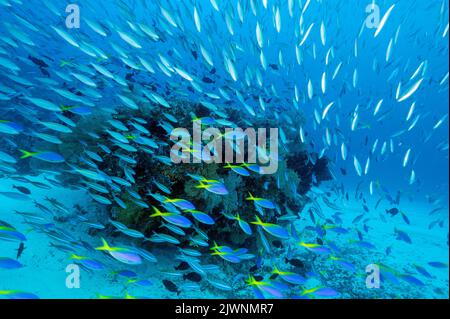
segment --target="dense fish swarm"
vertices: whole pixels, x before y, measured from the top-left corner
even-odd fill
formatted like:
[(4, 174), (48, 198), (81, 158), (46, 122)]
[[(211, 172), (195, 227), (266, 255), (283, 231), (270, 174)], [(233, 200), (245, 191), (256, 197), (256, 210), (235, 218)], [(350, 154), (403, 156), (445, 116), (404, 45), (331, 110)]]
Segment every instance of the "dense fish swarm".
[[(129, 287), (140, 287), (139, 297), (202, 297), (204, 291), (223, 297), (288, 298), (382, 298), (442, 296), (441, 281), (432, 284), (433, 272), (448, 268), (448, 198), (440, 193), (448, 189), (448, 181), (426, 180), (430, 168), (419, 167), (422, 153), (418, 140), (435, 151), (439, 170), (448, 159), (448, 135), (440, 132), (448, 121), (448, 109), (425, 107), (428, 98), (448, 99), (448, 6), (446, 1), (378, 1), (376, 8), (365, 1), (278, 0), (196, 1), (112, 1), (105, 6), (92, 0), (67, 11), (58, 1), (38, 0), (31, 6), (20, 0), (0, 0), (0, 183), (0, 198), (16, 204), (7, 214), (24, 219), (14, 224), (0, 216), (0, 242), (20, 243), (16, 256), (6, 257), (0, 245), (0, 271), (27, 268), (18, 259), (34, 246), (25, 229), (47, 235), (50, 246), (46, 249), (64, 254), (65, 264), (74, 263), (91, 275), (111, 273), (123, 283), (112, 295), (97, 291), (97, 298), (132, 297)], [(201, 120), (201, 129), (278, 128), (277, 170), (272, 174), (263, 174), (261, 162), (204, 163), (219, 151), (198, 154), (191, 139), (181, 141), (190, 163), (174, 163), (171, 134), (176, 127), (191, 130)], [(435, 244), (447, 253), (441, 261), (427, 259), (403, 263), (395, 254), (412, 251), (416, 239), (405, 228), (414, 224), (416, 215), (402, 207), (406, 197), (413, 201), (416, 192), (428, 200), (428, 230), (439, 229), (439, 235), (447, 233), (447, 243)], [(0, 298), (38, 298), (38, 294), (23, 287), (5, 287), (0, 280)], [(368, 289), (366, 278), (372, 267), (379, 271), (382, 289)], [(429, 18), (430, 26), (415, 25), (416, 9)], [(58, 192), (76, 194), (75, 205), (66, 204)], [(233, 138), (224, 133), (214, 138), (233, 145)], [(393, 237), (392, 242), (375, 240), (376, 235)], [(434, 184), (431, 191), (424, 190), (429, 183)], [(204, 161), (192, 164), (194, 158)]]

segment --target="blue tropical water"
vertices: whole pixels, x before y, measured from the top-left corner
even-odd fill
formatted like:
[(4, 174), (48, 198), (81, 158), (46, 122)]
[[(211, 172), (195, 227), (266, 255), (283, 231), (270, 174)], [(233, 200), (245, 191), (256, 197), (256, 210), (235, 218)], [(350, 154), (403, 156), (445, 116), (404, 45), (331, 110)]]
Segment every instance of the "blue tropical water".
[[(0, 298), (448, 298), (448, 87), (448, 1), (290, 0), (104, 1), (0, 0)], [(245, 156), (244, 162), (219, 161), (221, 146), (205, 151), (206, 142), (221, 141), (238, 153), (238, 142), (246, 139), (245, 134), (227, 135), (224, 128), (277, 128), (276, 150), (270, 149), (271, 159), (276, 161), (276, 171), (265, 175), (263, 156), (255, 163)], [(221, 133), (198, 144), (190, 137), (200, 120), (200, 129), (217, 128)], [(171, 140), (174, 128), (182, 128), (182, 134)]]

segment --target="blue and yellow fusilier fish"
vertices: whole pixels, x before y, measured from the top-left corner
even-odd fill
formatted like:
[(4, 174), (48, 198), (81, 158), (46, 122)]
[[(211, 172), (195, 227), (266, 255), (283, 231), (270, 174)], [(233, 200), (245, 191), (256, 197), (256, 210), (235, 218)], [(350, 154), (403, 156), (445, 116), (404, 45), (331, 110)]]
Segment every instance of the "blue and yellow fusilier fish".
[(154, 213), (149, 216), (152, 217), (161, 217), (166, 221), (174, 225), (185, 228), (189, 228), (192, 224), (190, 220), (183, 216), (182, 215), (170, 212), (161, 212), (157, 207), (153, 206)]
[(301, 294), (300, 298), (321, 297), (323, 297), (328, 298), (337, 296), (339, 293), (335, 290), (331, 288), (321, 286), (317, 286), (309, 289), (304, 289)]
[(250, 223), (261, 227), (262, 229), (271, 235), (282, 239), (288, 239), (289, 235), (288, 231), (284, 228), (276, 224), (263, 222), (261, 220), (258, 216), (256, 216), (255, 215), (256, 221)]
[(198, 221), (201, 223), (209, 225), (213, 225), (215, 222), (213, 218), (209, 215), (203, 212), (196, 210), (186, 210), (183, 212), (189, 213)]
[(55, 152), (49, 151), (41, 151), (31, 152), (23, 150), (19, 150), (24, 154), (19, 158), (24, 159), (31, 157), (44, 161), (52, 163), (64, 163), (65, 161), (64, 157), (61, 155)]
[(220, 195), (227, 195), (228, 191), (225, 185), (219, 181), (203, 179), (194, 187), (200, 189), (204, 189), (212, 193)]
[(248, 249), (242, 248), (236, 249), (234, 250), (231, 248), (227, 246), (219, 246), (215, 243), (214, 242), (214, 246), (209, 249), (213, 251), (212, 253), (211, 251), (211, 255), (215, 255), (219, 256), (225, 260), (230, 262), (233, 263), (239, 263), (243, 260), (251, 259), (255, 257), (251, 254), (247, 254)]
[(227, 163), (223, 168), (230, 169), (236, 173), (240, 175), (245, 177), (250, 176), (250, 174), (247, 169), (246, 169), (244, 165), (233, 165), (229, 163)]
[(289, 283), (299, 285), (303, 284), (306, 282), (306, 278), (305, 278), (302, 276), (293, 272), (287, 271), (281, 271), (276, 267), (275, 267), (272, 273), (276, 275), (280, 276), (280, 278)]
[(255, 204), (256, 205), (262, 208), (271, 209), (275, 209), (276, 207), (274, 203), (273, 203), (269, 200), (263, 198), (259, 198), (255, 197), (250, 193), (249, 192), (249, 197), (246, 198), (246, 200), (251, 201), (253, 201)]
[(194, 210), (196, 209), (194, 205), (190, 202), (188, 200), (176, 198), (174, 199), (166, 198), (164, 201), (164, 203), (169, 203), (174, 205), (180, 209), (185, 210)]
[(9, 299), (38, 299), (40, 298), (36, 295), (32, 293), (20, 291), (21, 290), (0, 290), (0, 297), (3, 296), (4, 296)]
[(103, 245), (99, 247), (95, 248), (96, 250), (105, 251), (109, 253), (113, 258), (123, 263), (133, 265), (137, 265), (142, 263), (142, 260), (139, 254), (135, 251), (128, 248), (120, 247), (110, 247), (104, 238), (101, 238)]
[(322, 245), (315, 243), (306, 243), (302, 241), (302, 242), (299, 243), (300, 246), (305, 248), (308, 250), (316, 253), (327, 254), (331, 252), (329, 248), (323, 245)]
[(103, 263), (94, 259), (87, 257), (74, 254), (70, 254), (70, 259), (74, 260), (75, 263), (79, 263), (80, 264), (88, 269), (93, 270), (101, 270), (105, 269), (105, 267)]
[(284, 298), (283, 291), (287, 289), (287, 286), (281, 283), (273, 281), (257, 281), (254, 277), (250, 275), (248, 279), (246, 281), (247, 285), (252, 287), (255, 294), (257, 298), (261, 299), (265, 299), (264, 294), (262, 293), (267, 293), (271, 296), (277, 298)]

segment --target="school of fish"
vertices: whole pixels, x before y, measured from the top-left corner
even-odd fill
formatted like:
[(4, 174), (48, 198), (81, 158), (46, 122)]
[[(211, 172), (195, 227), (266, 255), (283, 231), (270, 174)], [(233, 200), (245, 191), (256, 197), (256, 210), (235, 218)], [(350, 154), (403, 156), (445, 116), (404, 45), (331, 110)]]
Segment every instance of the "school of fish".
[[(396, 224), (392, 237), (414, 251), (415, 238), (401, 228), (414, 224), (414, 212), (402, 210), (401, 199), (420, 191), (422, 175), (416, 165), (422, 144), (432, 144), (434, 156), (448, 160), (448, 103), (446, 111), (426, 105), (427, 93), (448, 100), (448, 1), (356, 1), (347, 19), (338, 14), (350, 8), (346, 1), (302, 0), (197, 0), (175, 1), (118, 0), (104, 7), (95, 1), (80, 4), (80, 28), (66, 28), (66, 8), (57, 1), (37, 0), (32, 9), (24, 0), (0, 0), (0, 178), (13, 181), (14, 187), (0, 187), (0, 198), (18, 202), (16, 211), (0, 213), (0, 248), (3, 241), (20, 243), (16, 258), (0, 256), (0, 272), (26, 267), (19, 259), (34, 243), (26, 240), (30, 231), (46, 234), (50, 243), (49, 249), (65, 253), (67, 263), (74, 263), (89, 273), (110, 272), (125, 279), (127, 286), (137, 285), (145, 289), (161, 283), (172, 297), (182, 297), (186, 291), (210, 290), (227, 297), (276, 298), (320, 298), (359, 297), (333, 283), (333, 268), (365, 284), (367, 255), (376, 250), (382, 282), (421, 289), (433, 276), (430, 272), (448, 268), (448, 260), (424, 260), (399, 268), (382, 262), (393, 253), (392, 246), (379, 247), (367, 239), (373, 230), (370, 223)], [(172, 129), (187, 121), (201, 120), (204, 127), (251, 127), (269, 123), (279, 129), (280, 168), (274, 175), (262, 175), (258, 163), (222, 163), (223, 177), (200, 175), (186, 163), (184, 189), (178, 189), (170, 175), (147, 176), (145, 165), (179, 173), (170, 156)], [(325, 158), (331, 181), (324, 182), (313, 173), (310, 190), (303, 194), (289, 170), (289, 154), (300, 148), (308, 155), (304, 164), (313, 166)], [(50, 191), (54, 188), (65, 188), (85, 192), (88, 207), (98, 207), (109, 216), (105, 220), (76, 212)], [(447, 233), (447, 243), (441, 243), (448, 252), (448, 201), (429, 194), (430, 228)], [(167, 246), (172, 253), (172, 270), (160, 270), (161, 280), (142, 276), (137, 267), (158, 267), (160, 250)], [(147, 214), (140, 230), (117, 220), (115, 212), (129, 210), (131, 205)], [(238, 201), (236, 211), (209, 211), (204, 201), (184, 193), (188, 190), (212, 201)], [(2, 286), (0, 281), (0, 298), (40, 298), (34, 292)], [(395, 167), (403, 178), (394, 186), (373, 172), (383, 167)], [(376, 28), (367, 27), (365, 7), (372, 4), (381, 7), (381, 18)], [(429, 31), (423, 31), (414, 22), (415, 7), (434, 17)], [(230, 176), (240, 181), (255, 180), (259, 187), (236, 188), (229, 184)], [(296, 212), (278, 194), (284, 191), (303, 204)], [(219, 235), (224, 224), (244, 240), (234, 242)], [(65, 225), (70, 221), (86, 231), (85, 238), (70, 232)], [(359, 212), (344, 223), (349, 202), (357, 202)], [(4, 214), (20, 215), (24, 223), (13, 225), (3, 219)], [(427, 54), (405, 53), (405, 46), (422, 46)], [(127, 292), (117, 297), (98, 293), (97, 298), (135, 298)], [(42, 201), (33, 196), (34, 188), (49, 193)], [(23, 211), (22, 202), (33, 203), (34, 211)], [(356, 188), (341, 181), (351, 176)], [(437, 134), (447, 134), (446, 139), (435, 143)], [(394, 132), (384, 122), (398, 123)], [(201, 114), (186, 108), (194, 103)], [(348, 18), (359, 27), (348, 28)]]

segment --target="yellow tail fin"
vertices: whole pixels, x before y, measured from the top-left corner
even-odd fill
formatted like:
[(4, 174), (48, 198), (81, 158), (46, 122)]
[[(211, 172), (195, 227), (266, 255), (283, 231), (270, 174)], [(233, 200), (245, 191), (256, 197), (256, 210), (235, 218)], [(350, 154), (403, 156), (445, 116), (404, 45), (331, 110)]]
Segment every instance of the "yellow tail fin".
[(19, 158), (23, 159), (34, 156), (35, 155), (39, 153), (35, 152), (31, 152), (24, 150), (21, 149), (20, 152), (22, 152), (23, 155)]
[(153, 206), (152, 207), (154, 211), (154, 213), (149, 216), (151, 217), (161, 216), (163, 215), (162, 213), (157, 207)]
[(103, 246), (97, 247), (96, 250), (103, 250), (110, 251), (111, 249), (111, 248), (108, 244), (104, 238), (101, 238)]
[(251, 223), (257, 225), (262, 225), (264, 224), (260, 218), (256, 215), (255, 218), (257, 220)]

